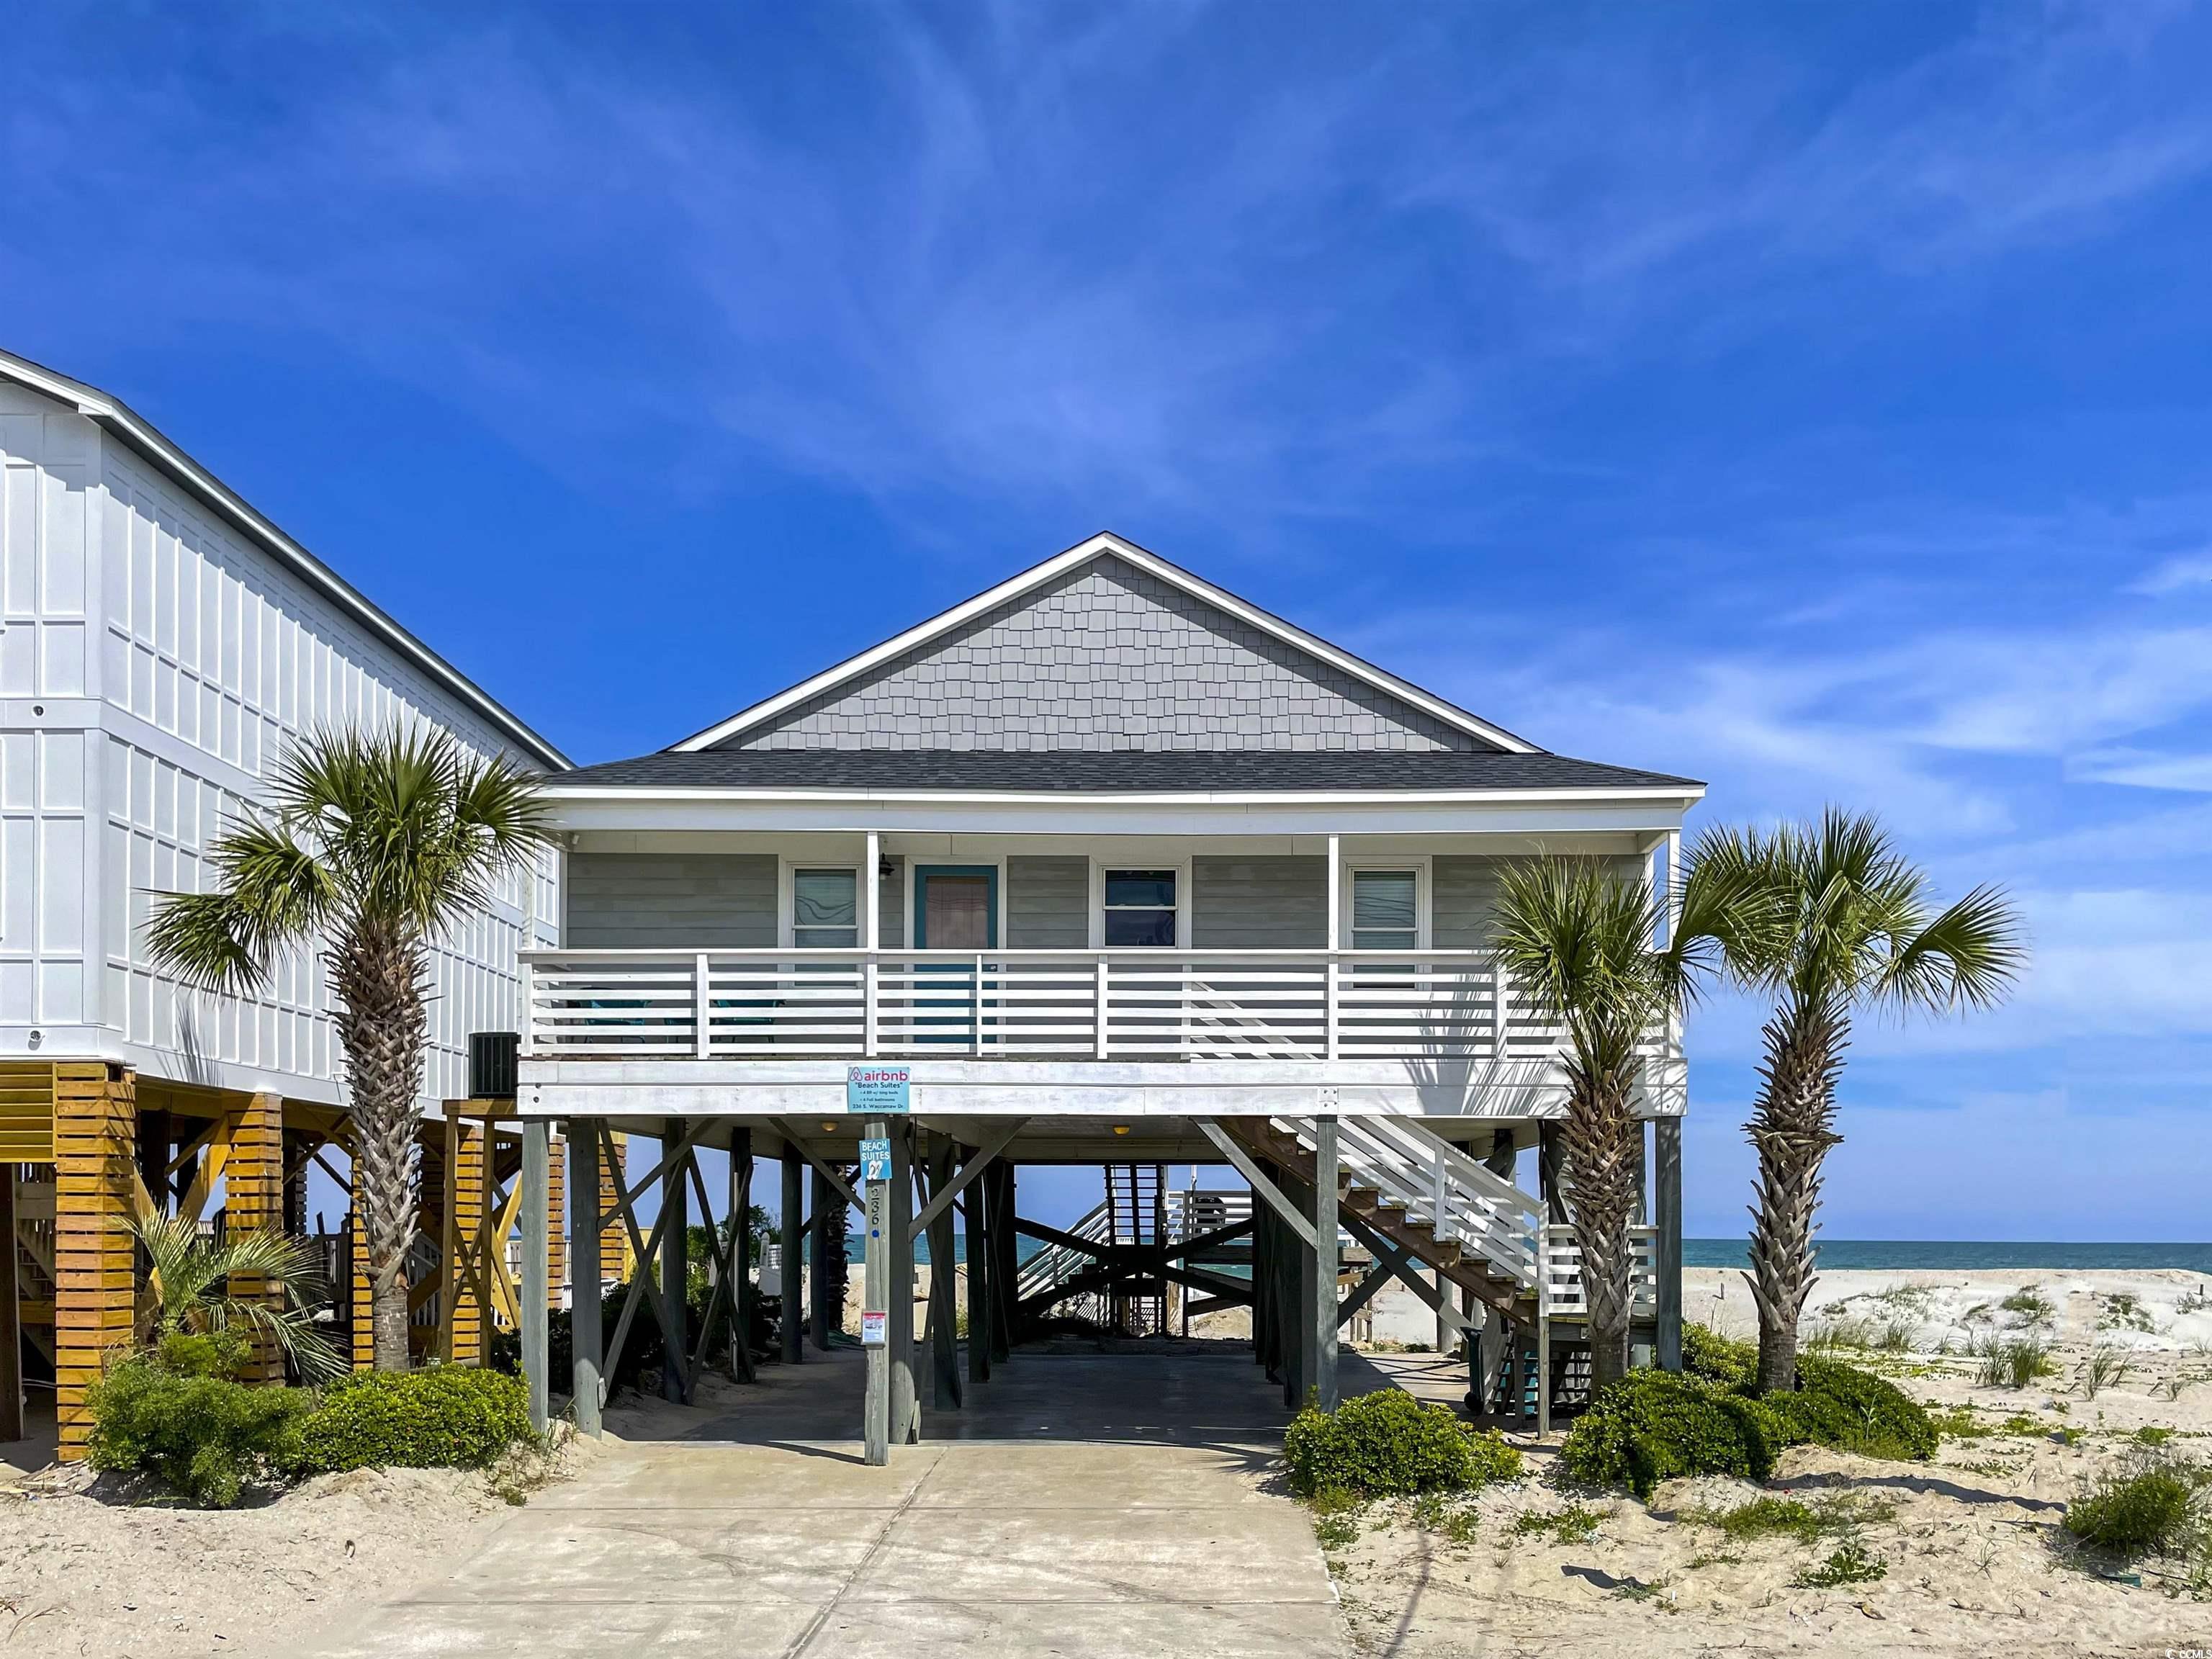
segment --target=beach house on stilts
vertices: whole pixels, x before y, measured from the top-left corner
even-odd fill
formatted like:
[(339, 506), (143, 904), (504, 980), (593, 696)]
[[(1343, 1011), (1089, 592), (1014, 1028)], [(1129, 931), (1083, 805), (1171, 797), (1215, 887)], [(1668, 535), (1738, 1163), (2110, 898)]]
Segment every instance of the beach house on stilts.
[[(1076, 1291), (1252, 1304), (1256, 1346), (1293, 1401), (1334, 1395), (1338, 1328), (1389, 1274), (1431, 1304), (1443, 1334), (1470, 1333), (1471, 1393), (1483, 1408), (1544, 1415), (1571, 1375), (1583, 1308), (1549, 1126), (1561, 1109), (1560, 1032), (1500, 976), (1489, 947), (1500, 861), (1539, 852), (1588, 857), (1665, 889), (1698, 782), (1553, 754), (1114, 535), (1100, 535), (660, 752), (560, 775), (549, 786), (564, 836), (561, 945), (526, 951), (517, 1105), (523, 1124), (525, 1365), (543, 1411), (550, 1242), (543, 1225), (555, 1130), (565, 1131), (569, 1194), (600, 1192), (613, 1134), (656, 1138), (660, 1158), (616, 1183), (609, 1208), (570, 1204), (570, 1261), (598, 1261), (610, 1225), (680, 1287), (690, 1204), (711, 1202), (694, 1149), (728, 1146), (734, 1205), (762, 1158), (782, 1160), (786, 1265), (800, 1260), (803, 1188), (836, 1218), (865, 1201), (870, 1388), (857, 1412), (872, 1459), (918, 1434), (924, 1409), (956, 1409), (963, 1380), (951, 1340), (928, 1344), (934, 1376), (915, 1376), (914, 1241), (945, 1264), (966, 1226), (968, 1376), (981, 1375), (1020, 1319)], [(1675, 1031), (1654, 1030), (1638, 1111), (1649, 1121), (1650, 1214), (1638, 1231), (1636, 1340), (1675, 1364), (1680, 1346), (1680, 1121), (1687, 1087)], [(610, 1351), (658, 1322), (679, 1396), (702, 1359), (683, 1304), (637, 1277), (618, 1320), (575, 1298), (577, 1415), (594, 1426)], [(1019, 1170), (1053, 1163), (1109, 1168), (1108, 1219), (1059, 1228), (1019, 1211)], [(1250, 1197), (1170, 1194), (1157, 1171), (1166, 1164), (1234, 1169)], [(936, 1273), (927, 1322), (954, 1329), (952, 1274)], [(718, 1281), (745, 1283), (745, 1229), (732, 1228)], [(784, 1272), (786, 1342), (798, 1342), (800, 1274)]]
[[(350, 1130), (329, 979), (315, 951), (286, 951), (263, 988), (240, 998), (198, 995), (153, 961), (143, 927), (155, 894), (209, 884), (213, 842), (256, 802), (290, 742), (316, 727), (435, 725), (476, 754), (505, 753), (550, 773), (567, 765), (562, 753), (123, 403), (94, 387), (0, 350), (0, 1445), (25, 1440), (24, 1457), (82, 1455), (92, 1427), (86, 1394), (113, 1351), (143, 1328), (147, 1273), (133, 1223), (166, 1214), (212, 1232), (278, 1231), (315, 1243), (326, 1267), (332, 1334), (366, 1363), (368, 1326), (349, 1189)], [(436, 944), (416, 1191), (420, 1224), (412, 1335), (420, 1357), (480, 1360), (496, 1325), (514, 1323), (513, 1297), (453, 1293), (471, 1253), (483, 1258), (517, 1190), (521, 1147), (510, 1109), (471, 1076), (471, 1035), (513, 1028), (519, 1003), (517, 951), (558, 939), (558, 860), (549, 849)], [(248, 1376), (282, 1381), (283, 1358), (264, 1342)]]

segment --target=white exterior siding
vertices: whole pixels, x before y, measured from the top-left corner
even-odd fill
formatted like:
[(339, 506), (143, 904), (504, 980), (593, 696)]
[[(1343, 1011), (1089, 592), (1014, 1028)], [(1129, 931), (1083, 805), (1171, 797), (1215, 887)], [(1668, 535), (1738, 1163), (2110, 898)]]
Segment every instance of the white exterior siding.
[[(512, 746), (488, 720), (364, 633), (337, 606), (124, 441), (76, 410), (15, 386), (0, 385), (0, 1054), (123, 1060), (155, 1076), (337, 1100), (339, 1063), (319, 959), (305, 951), (280, 962), (263, 994), (247, 1000), (189, 994), (153, 969), (143, 931), (154, 892), (199, 890), (211, 840), (252, 799), (288, 738), (324, 724), (431, 721), (483, 753)], [(518, 949), (557, 939), (559, 860), (549, 853), (533, 878), (516, 878), (436, 950), (428, 1097), (463, 1092), (468, 1030), (514, 1028), (519, 1017)]]

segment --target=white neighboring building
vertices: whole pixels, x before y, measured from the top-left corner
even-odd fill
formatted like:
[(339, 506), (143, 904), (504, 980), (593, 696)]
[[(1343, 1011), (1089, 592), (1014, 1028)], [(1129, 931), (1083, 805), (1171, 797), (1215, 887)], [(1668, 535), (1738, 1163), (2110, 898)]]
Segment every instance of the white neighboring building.
[[(96, 390), (0, 351), (0, 1059), (110, 1061), (172, 1084), (336, 1103), (339, 1061), (321, 964), (311, 952), (295, 952), (258, 999), (191, 996), (149, 965), (142, 931), (153, 891), (198, 890), (206, 852), (224, 821), (253, 794), (288, 738), (325, 723), (428, 720), (482, 752), (503, 751), (547, 771), (568, 766), (560, 752), (216, 479), (127, 407)], [(558, 858), (549, 850), (533, 879), (515, 879), (437, 951), (427, 1099), (464, 1095), (467, 1033), (519, 1026), (518, 950), (555, 944), (559, 912)]]

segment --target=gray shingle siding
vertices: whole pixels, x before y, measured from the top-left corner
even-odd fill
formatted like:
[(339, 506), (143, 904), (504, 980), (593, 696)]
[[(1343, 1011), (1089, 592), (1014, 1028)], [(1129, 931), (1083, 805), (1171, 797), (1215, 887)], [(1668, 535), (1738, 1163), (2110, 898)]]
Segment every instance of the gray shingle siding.
[(1200, 856), (1192, 861), (1191, 944), (1196, 949), (1279, 949), (1322, 948), (1327, 945), (1327, 860), (1317, 856)]
[(1006, 860), (1006, 945), (1009, 949), (1085, 949), (1089, 945), (1089, 864), (1084, 856), (1019, 855)]
[(774, 854), (570, 854), (567, 867), (565, 945), (578, 948), (708, 949), (773, 946), (778, 944), (776, 904), (778, 860)]
[(1491, 746), (1123, 562), (1108, 556), (1077, 568), (1051, 586), (1009, 601), (946, 636), (784, 714), (771, 725), (732, 740), (742, 748), (816, 750), (1479, 750)]

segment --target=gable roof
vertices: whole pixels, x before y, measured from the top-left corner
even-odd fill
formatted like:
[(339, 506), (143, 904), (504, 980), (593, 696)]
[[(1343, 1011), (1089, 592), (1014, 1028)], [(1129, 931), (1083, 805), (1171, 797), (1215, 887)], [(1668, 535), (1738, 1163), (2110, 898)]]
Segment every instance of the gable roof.
[(695, 753), (715, 749), (770, 723), (788, 711), (881, 668), (1005, 605), (1042, 588), (1082, 567), (1109, 557), (1127, 563), (1342, 673), (1498, 750), (1512, 754), (1540, 753), (1535, 745), (1297, 627), (1109, 532), (1102, 532), (943, 612), (671, 746), (672, 753)]
[(511, 739), (533, 761), (552, 771), (567, 771), (572, 764), (565, 755), (376, 605), (275, 526), (127, 405), (97, 389), (4, 350), (0, 350), (0, 380), (10, 381), (73, 408), (159, 467), (275, 560), (331, 602), (368, 634)]

